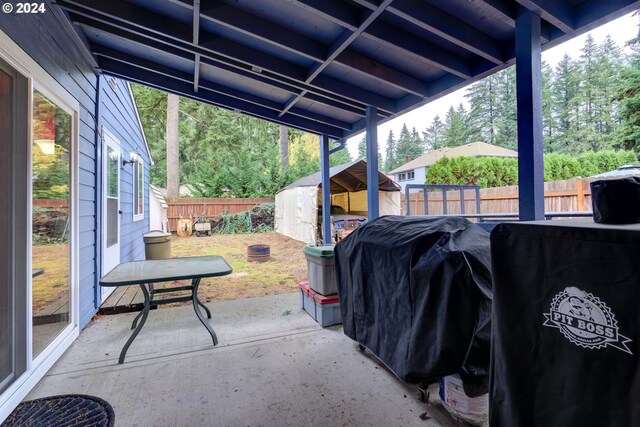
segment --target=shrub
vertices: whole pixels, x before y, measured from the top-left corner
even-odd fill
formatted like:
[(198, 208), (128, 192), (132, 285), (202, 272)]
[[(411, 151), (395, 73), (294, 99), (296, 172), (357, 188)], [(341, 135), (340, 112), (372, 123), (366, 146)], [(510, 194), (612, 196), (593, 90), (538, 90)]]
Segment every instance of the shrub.
[(478, 185), (483, 188), (513, 185), (517, 183), (517, 159), (494, 158), (488, 157), (481, 158), (471, 157), (458, 157), (450, 159), (445, 157), (439, 160), (427, 169), (426, 183), (431, 184)]
[[(517, 160), (512, 158), (477, 157), (461, 157), (451, 158), (444, 157), (429, 167), (426, 176), (426, 184), (478, 185), (482, 188), (516, 185), (518, 180), (517, 169)], [(553, 181), (570, 179), (578, 177), (588, 177), (618, 168), (623, 165), (637, 162), (636, 155), (633, 151), (604, 151), (600, 152), (588, 152), (576, 157), (563, 154), (552, 153), (544, 155), (544, 181)]]

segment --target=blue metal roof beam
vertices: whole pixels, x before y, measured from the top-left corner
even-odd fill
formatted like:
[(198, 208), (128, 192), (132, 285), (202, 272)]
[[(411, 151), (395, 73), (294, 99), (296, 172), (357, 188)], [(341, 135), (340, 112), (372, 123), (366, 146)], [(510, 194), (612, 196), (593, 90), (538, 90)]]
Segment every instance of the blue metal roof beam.
[[(209, 0), (206, 5), (212, 9), (200, 11), (202, 18), (228, 28), (320, 63), (325, 62), (329, 48), (321, 43), (245, 12), (218, 2)], [(360, 72), (366, 73), (379, 81), (399, 89), (421, 96), (425, 96), (425, 89), (423, 83), (415, 77), (375, 61), (349, 49), (346, 49), (335, 58), (335, 62)]]
[(133, 67), (128, 64), (121, 63), (102, 57), (99, 62), (102, 69), (109, 70), (105, 73), (128, 80), (210, 104), (223, 108), (273, 122), (293, 127), (316, 134), (325, 134), (338, 140), (345, 136), (345, 132), (335, 127), (322, 124), (306, 118), (289, 114), (285, 117), (279, 117), (276, 111), (254, 105), (246, 101), (207, 91), (193, 92), (192, 81), (184, 82), (151, 71)]
[(429, 64), (456, 76), (466, 79), (472, 77), (473, 73), (466, 63), (445, 49), (431, 44), (420, 38), (408, 32), (395, 27), (385, 22), (379, 21), (370, 27), (364, 36), (369, 37), (387, 45), (417, 56)]
[(321, 43), (251, 14), (217, 1), (208, 0), (206, 9), (201, 10), (201, 15), (203, 19), (260, 40), (267, 43), (312, 60), (317, 61), (321, 58), (326, 57), (328, 47)]
[(363, 73), (395, 88), (403, 90), (420, 98), (427, 97), (427, 90), (423, 82), (417, 78), (413, 76), (384, 65), (373, 59), (352, 51), (346, 51), (336, 57), (335, 62), (343, 65), (358, 72)]
[[(192, 27), (174, 20), (170, 21), (162, 15), (136, 7), (122, 0), (111, 0), (107, 2), (95, 3), (89, 0), (59, 0), (58, 4), (64, 9), (97, 21), (159, 41), (216, 60), (220, 60), (226, 63), (242, 63), (247, 70), (254, 70), (258, 74), (262, 74), (266, 71), (278, 76), (274, 78), (287, 78), (306, 85), (305, 92), (310, 91), (314, 88), (331, 93), (333, 97), (357, 102), (353, 105), (375, 105), (387, 113), (395, 114), (395, 104), (393, 100), (373, 92), (350, 85), (329, 77), (317, 80), (310, 84), (303, 83), (308, 70), (259, 51), (200, 30), (200, 46), (195, 46), (192, 42)], [(216, 58), (216, 54), (225, 59)]]
[(423, 1), (413, 0), (398, 0), (387, 10), (405, 20), (469, 51), (495, 64), (501, 64), (505, 62), (504, 53), (499, 49), (500, 43), (492, 38), (461, 20), (446, 13), (434, 6)]
[[(71, 18), (73, 22), (95, 28), (113, 34), (118, 37), (126, 38), (142, 46), (146, 46), (166, 52), (184, 59), (191, 60), (192, 55), (186, 50), (171, 46), (159, 41), (148, 38), (138, 34), (127, 32), (119, 28), (115, 28), (101, 22), (95, 21), (80, 15), (71, 12)], [(222, 62), (218, 60), (214, 60), (207, 57), (202, 57), (201, 63), (210, 65), (235, 74), (252, 79), (256, 81), (294, 94), (305, 88), (304, 85), (294, 82), (287, 83), (286, 79), (270, 77), (265, 74), (258, 74), (252, 71), (248, 71), (245, 68), (235, 67)], [(365, 105), (356, 106), (351, 102), (347, 103), (341, 102), (339, 97), (314, 89), (313, 92), (308, 92), (305, 98), (314, 102), (364, 117), (365, 115)], [(87, 41), (86, 45), (87, 51), (90, 52), (91, 48)], [(387, 117), (388, 113), (380, 115)]]
[(574, 12), (571, 6), (563, 0), (515, 0), (521, 5), (534, 13), (561, 30), (563, 33), (571, 33), (575, 28)]
[[(625, 0), (610, 0), (606, 1), (598, 0), (588, 0), (575, 8), (575, 12), (574, 16), (576, 28), (586, 28), (591, 29), (603, 24), (600, 20), (607, 15), (610, 19), (615, 19), (610, 16), (612, 15), (617, 18), (633, 11), (640, 7), (640, 2)], [(596, 21), (593, 20), (596, 16)]]
[[(517, 3), (510, 0), (509, 1), (501, 0), (482, 0), (481, 3), (491, 8), (495, 12), (497, 17), (504, 23), (515, 29), (516, 18), (520, 7)], [(557, 29), (545, 21), (541, 21), (541, 39), (544, 44), (549, 41), (553, 32)], [(507, 53), (507, 57), (511, 56), (512, 52), (511, 51)]]
[[(460, 77), (469, 78), (472, 74), (467, 65), (448, 51), (430, 42), (378, 19), (363, 32), (362, 36), (409, 53), (415, 55), (427, 64)], [(358, 15), (361, 10), (334, 0), (290, 0), (302, 7), (349, 30), (355, 31), (357, 27), (353, 17)], [(364, 2), (366, 6), (373, 7), (370, 3)]]
[[(193, 44), (198, 46), (199, 42), (199, 35), (200, 13), (200, 0), (193, 0)], [(196, 52), (194, 63), (194, 75), (193, 80), (194, 88), (194, 92), (198, 92), (200, 65), (201, 55)]]
[[(100, 62), (107, 72), (120, 72), (120, 64), (124, 64), (187, 83), (192, 83), (191, 75), (157, 63), (143, 59), (134, 57), (106, 47), (98, 45), (93, 45), (91, 53), (104, 59)], [(229, 88), (216, 83), (205, 80), (201, 80), (200, 85), (200, 89), (207, 90), (233, 99), (246, 101), (257, 106), (273, 110), (276, 113), (280, 111), (280, 103), (238, 90)], [(342, 121), (330, 118), (320, 115), (314, 115), (313, 121), (349, 131), (351, 130), (351, 125)], [(294, 108), (290, 112), (291, 115), (302, 117), (306, 117), (305, 112)]]
[[(329, 53), (326, 59), (321, 63), (314, 65), (309, 71), (305, 82), (310, 83), (328, 66), (330, 65), (335, 58), (339, 55), (358, 37), (363, 33), (368, 26), (372, 24), (394, 0), (383, 0), (358, 26), (355, 30), (344, 30), (337, 38), (329, 49)], [(282, 110), (281, 114), (284, 114), (306, 94), (303, 92), (289, 101)], [(379, 105), (374, 103), (368, 103), (368, 105)]]

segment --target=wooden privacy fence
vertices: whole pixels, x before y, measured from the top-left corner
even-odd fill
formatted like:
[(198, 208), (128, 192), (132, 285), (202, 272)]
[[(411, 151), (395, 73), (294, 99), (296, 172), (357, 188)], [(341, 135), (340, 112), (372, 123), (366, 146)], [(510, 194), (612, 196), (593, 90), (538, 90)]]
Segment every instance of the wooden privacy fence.
[(215, 216), (220, 215), (224, 212), (231, 213), (237, 213), (251, 210), (253, 207), (262, 203), (273, 203), (275, 199), (269, 198), (183, 198), (171, 199), (167, 198), (168, 209), (167, 213), (168, 219), (168, 231), (172, 232), (176, 231), (176, 225), (180, 217), (195, 220), (196, 217), (206, 217), (210, 219)]
[[(591, 204), (590, 179), (577, 178), (569, 180), (549, 182), (545, 182), (545, 212), (562, 212), (591, 211)], [(518, 185), (480, 189), (480, 212), (477, 212), (475, 190), (464, 190), (464, 209), (466, 214), (484, 213), (517, 213), (519, 209)], [(439, 190), (428, 194), (427, 206), (429, 215), (443, 215), (443, 194)], [(446, 191), (447, 214), (461, 214), (461, 203), (460, 198), (461, 194), (460, 190)], [(424, 215), (424, 192), (410, 192), (410, 215)], [(406, 214), (405, 194), (403, 192), (401, 205), (403, 215)]]
[(69, 199), (33, 199), (32, 203), (34, 207), (54, 209), (69, 208)]

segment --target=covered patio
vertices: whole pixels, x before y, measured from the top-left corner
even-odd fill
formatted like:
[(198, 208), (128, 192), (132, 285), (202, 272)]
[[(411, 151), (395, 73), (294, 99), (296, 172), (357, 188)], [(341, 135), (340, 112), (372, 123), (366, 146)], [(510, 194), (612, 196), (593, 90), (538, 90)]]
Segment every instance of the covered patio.
[[(94, 395), (107, 401), (114, 407), (116, 426), (229, 426), (252, 425), (279, 426), (323, 425), (386, 426), (458, 426), (439, 404), (419, 402), (417, 388), (400, 382), (367, 352), (360, 351), (356, 344), (344, 335), (340, 326), (323, 329), (301, 309), (298, 293), (207, 304), (213, 312), (211, 322), (220, 337), (219, 345), (212, 347), (209, 336), (193, 315), (191, 306), (165, 308), (151, 312), (149, 323), (131, 348), (125, 364), (117, 365), (117, 358), (135, 313), (98, 317), (85, 331), (29, 395), (28, 399), (71, 393)], [(431, 390), (431, 402), (439, 402), (435, 385)]]
[[(16, 340), (4, 348), (0, 387), (0, 421), (24, 398), (66, 393), (86, 393), (106, 398), (116, 409), (118, 425), (451, 425), (447, 414), (432, 405), (425, 406), (415, 398), (415, 387), (406, 387), (343, 335), (340, 327), (321, 329), (299, 308), (298, 295), (212, 304), (213, 320), (221, 342), (214, 348), (188, 307), (155, 310), (124, 365), (117, 365), (118, 351), (127, 337), (133, 314), (91, 319), (99, 307), (106, 224), (104, 217), (107, 145), (103, 127), (120, 107), (103, 104), (117, 87), (117, 77), (319, 135), (322, 172), (323, 236), (330, 237), (329, 153), (343, 148), (347, 138), (366, 131), (369, 219), (378, 218), (378, 125), (514, 64), (517, 72), (519, 220), (544, 219), (541, 51), (639, 8), (640, 0), (449, 0), (149, 0), (45, 0), (43, 13), (4, 13), (0, 22), (0, 62), (8, 88), (4, 98), (13, 115), (8, 115), (7, 140), (17, 147), (8, 158), (8, 181), (4, 224), (17, 231), (1, 240), (7, 275), (0, 285), (2, 338)], [(70, 191), (71, 215), (69, 264), (70, 314), (64, 329), (39, 355), (33, 351), (31, 308), (31, 192), (29, 171), (31, 111), (33, 83), (66, 107), (70, 125)], [(112, 157), (117, 172), (131, 158)], [(124, 251), (119, 262), (132, 261), (138, 255)]]
[(544, 219), (541, 52), (632, 11), (640, 5), (634, 0), (599, 1), (595, 0), (493, 0), (436, 2), (415, 0), (283, 1), (157, 0), (148, 2), (121, 0), (98, 4), (87, 0), (61, 0), (57, 2), (78, 35), (84, 54), (98, 71), (320, 135), (321, 140), (323, 236), (330, 236), (329, 154), (344, 147), (346, 139), (365, 130), (367, 150), (369, 220), (379, 216), (377, 176), (378, 125), (472, 83), (515, 63), (517, 76), (520, 220)]

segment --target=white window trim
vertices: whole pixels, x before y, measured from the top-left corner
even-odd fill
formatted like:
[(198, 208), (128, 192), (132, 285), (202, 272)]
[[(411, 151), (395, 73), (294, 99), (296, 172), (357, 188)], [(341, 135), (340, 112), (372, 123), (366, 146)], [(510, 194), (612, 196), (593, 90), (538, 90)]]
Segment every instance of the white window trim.
[[(79, 154), (79, 102), (8, 36), (0, 29), (0, 57), (28, 79), (29, 109), (27, 120), (30, 126), (27, 157), (31, 158), (32, 135), (31, 126), (33, 103), (33, 91), (37, 90), (52, 101), (72, 117), (71, 152), (70, 216), (71, 220), (70, 238), (70, 323), (34, 360), (32, 345), (32, 284), (28, 282), (27, 293), (28, 302), (26, 311), (27, 321), (27, 369), (0, 397), (0, 422), (3, 421), (46, 373), (79, 335), (79, 270), (78, 266), (79, 256), (78, 208), (79, 180), (78, 160)], [(28, 215), (31, 215), (32, 186), (29, 180), (28, 187)], [(31, 235), (25, 236), (28, 240), (28, 254), (32, 254)], [(31, 256), (27, 258), (27, 272), (31, 269)], [(31, 161), (27, 175), (31, 175)], [(31, 223), (30, 216), (27, 224)]]
[[(133, 221), (136, 222), (144, 219), (145, 215), (144, 202), (144, 192), (145, 188), (144, 183), (145, 172), (143, 159), (139, 156), (138, 157), (133, 165), (133, 177), (132, 181), (133, 191), (132, 190), (133, 198)], [(142, 213), (137, 214), (138, 200), (138, 188), (136, 188), (136, 183), (139, 173), (139, 167), (142, 171)]]
[[(415, 170), (411, 170), (406, 172), (407, 176), (407, 181), (411, 181), (415, 180)], [(412, 178), (411, 176), (410, 178), (410, 174), (413, 174)]]

